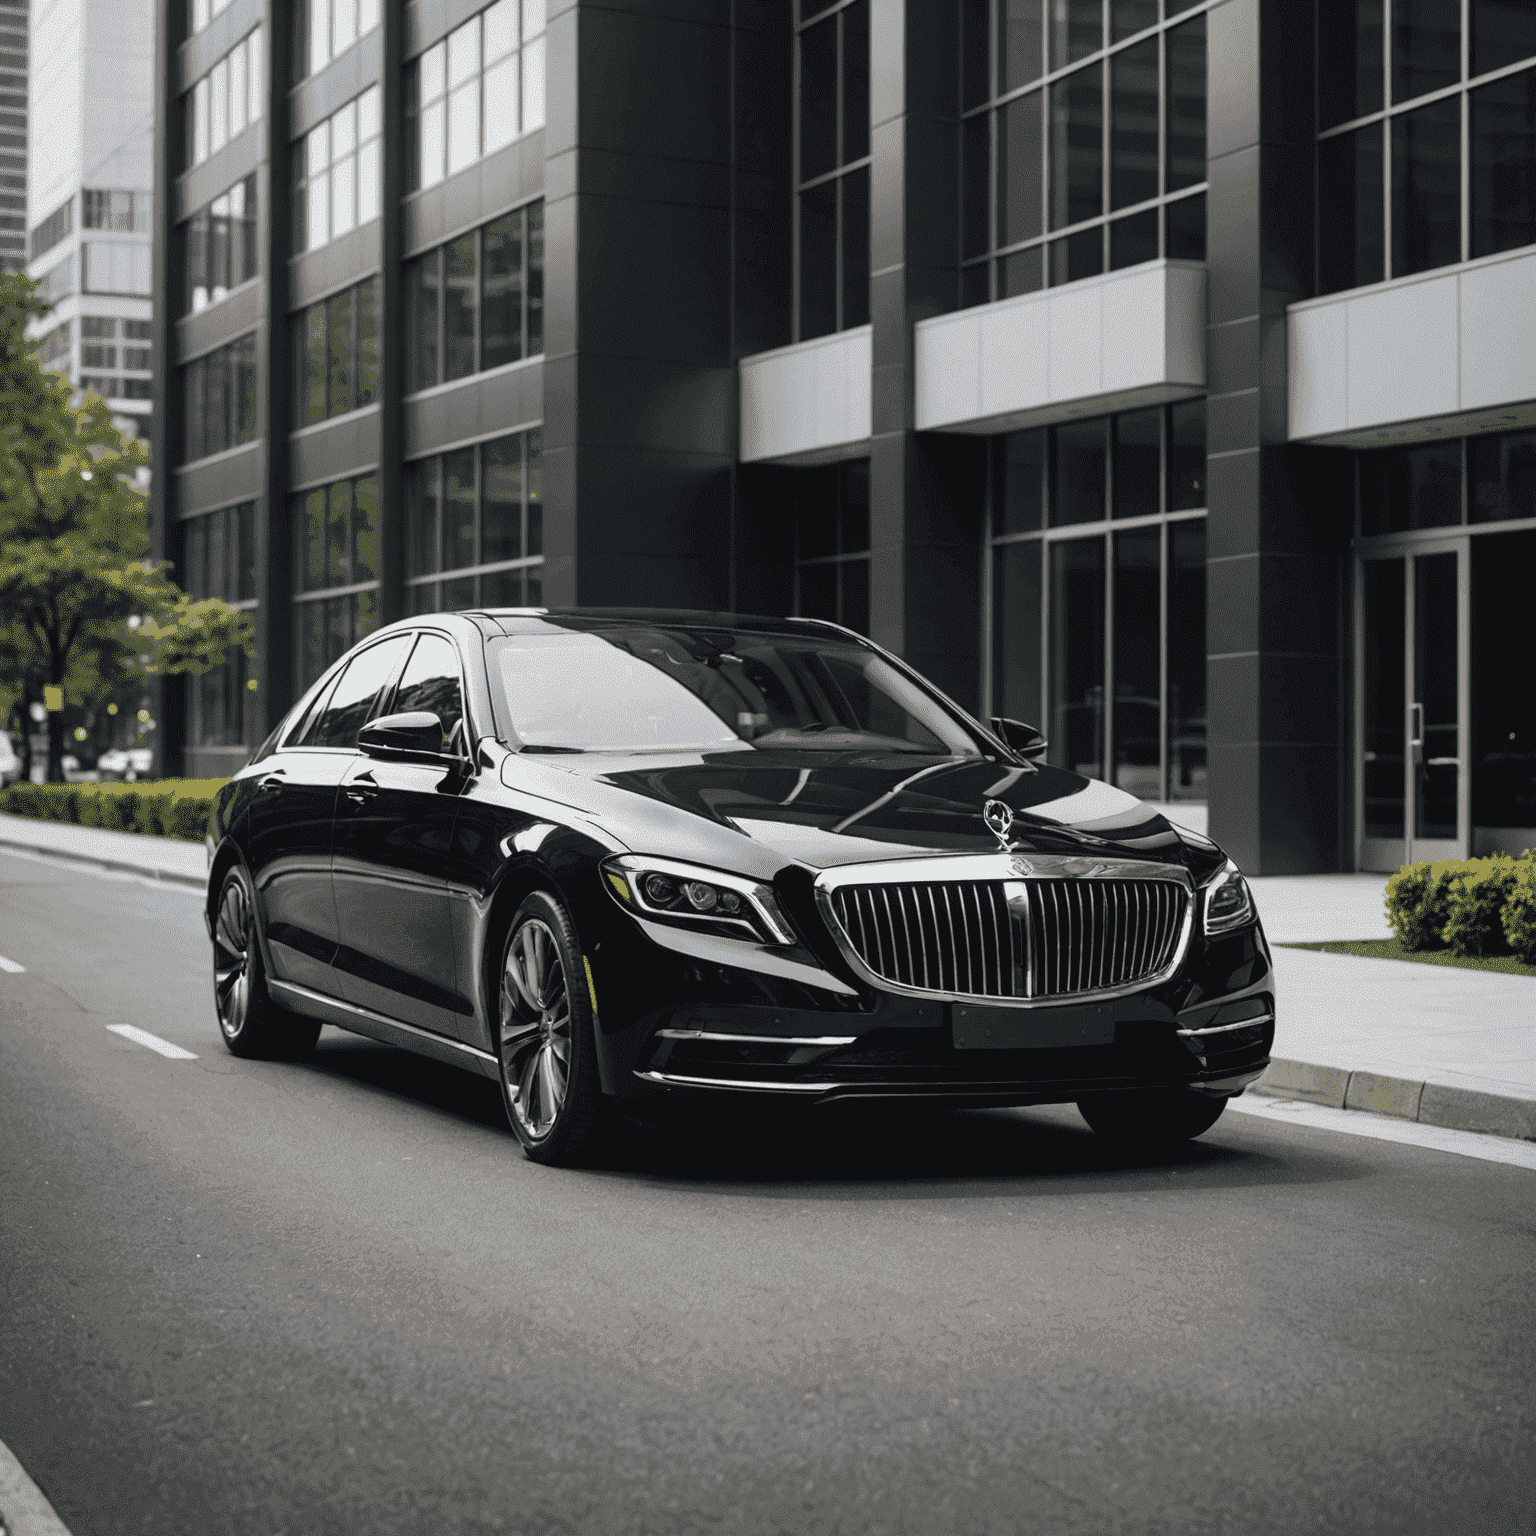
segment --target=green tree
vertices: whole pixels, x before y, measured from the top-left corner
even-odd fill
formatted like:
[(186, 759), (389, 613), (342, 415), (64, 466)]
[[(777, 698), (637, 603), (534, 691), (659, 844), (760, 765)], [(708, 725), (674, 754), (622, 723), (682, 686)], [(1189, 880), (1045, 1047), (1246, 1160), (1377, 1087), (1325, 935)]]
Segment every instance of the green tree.
[[(108, 404), (88, 391), (83, 406), (73, 407), (68, 380), (42, 368), (23, 332), (29, 316), (45, 312), (32, 281), (20, 274), (0, 275), (0, 692), (7, 696), (7, 715), (26, 710), (51, 685), (79, 702), (94, 702), (133, 673), (202, 673), (221, 663), (229, 646), (250, 647), (249, 617), (219, 600), (194, 601), (172, 581), (169, 566), (149, 559), (148, 502), (133, 480), (148, 458), (141, 442), (127, 439), (112, 425)], [(49, 714), (49, 778), (63, 779), (63, 722), (57, 711)]]

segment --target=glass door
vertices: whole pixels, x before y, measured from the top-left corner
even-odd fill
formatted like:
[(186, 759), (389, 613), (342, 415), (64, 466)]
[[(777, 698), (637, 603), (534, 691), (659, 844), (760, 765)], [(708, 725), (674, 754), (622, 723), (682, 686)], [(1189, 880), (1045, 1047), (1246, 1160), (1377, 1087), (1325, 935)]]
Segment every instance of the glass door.
[(1467, 682), (1467, 553), (1464, 540), (1438, 541), (1363, 556), (1359, 567), (1357, 657), (1357, 824), (1360, 830), (1359, 868), (1387, 872), (1405, 862), (1466, 857), (1469, 803), (1465, 768), (1468, 731)]

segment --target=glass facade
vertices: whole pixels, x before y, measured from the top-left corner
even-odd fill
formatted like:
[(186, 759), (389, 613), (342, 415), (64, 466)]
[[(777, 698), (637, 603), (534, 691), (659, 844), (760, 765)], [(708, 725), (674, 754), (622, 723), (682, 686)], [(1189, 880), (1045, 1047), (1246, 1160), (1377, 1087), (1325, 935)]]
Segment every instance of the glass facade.
[[(184, 520), (179, 526), (181, 554), (175, 574), (178, 584), (194, 599), (220, 598), (238, 609), (253, 611), (256, 606), (256, 503), (246, 502)], [(245, 699), (255, 684), (245, 652), (231, 649), (220, 664), (188, 680), (187, 744), (199, 747), (240, 745), (245, 742)]]
[(542, 435), (537, 431), (506, 436), (412, 462), (406, 466), (406, 524), (408, 607), (414, 613), (503, 606), (538, 606), (542, 600), (543, 531), (540, 452)]
[(429, 188), (545, 123), (545, 0), (498, 0), (406, 64), (406, 168), (410, 190)]
[(319, 71), (380, 24), (380, 0), (291, 0), (294, 30), (292, 55), (295, 83)]
[(257, 178), (253, 173), (191, 216), (182, 228), (185, 245), (185, 284), (181, 313), (196, 313), (225, 298), (229, 292), (258, 274), (257, 217)]
[(835, 6), (816, 0), (798, 0), (796, 116), (795, 290), (796, 338), (802, 341), (868, 323), (870, 274), (870, 67), (869, 0), (846, 0)]
[(189, 462), (256, 439), (256, 338), (253, 333), (186, 364), (181, 371), (182, 392), (185, 403), (185, 457)]
[(1206, 798), (1205, 619), (1205, 404), (1195, 401), (1008, 434), (991, 442), (989, 478), (989, 712), (1037, 726), (1049, 737), (1048, 760), (1153, 801), (1202, 801)]
[(417, 391), (543, 353), (543, 203), (537, 202), (507, 214), (411, 261), (406, 268), (409, 347), (409, 390)]
[(965, 0), (958, 11), (962, 35), (962, 304), (969, 307), (1165, 257), (1205, 258), (1206, 38), (1204, 14), (1182, 17), (1190, 6), (1141, 0)]
[(294, 253), (315, 250), (380, 214), (380, 89), (374, 85), (322, 122), (292, 147), (293, 187), (292, 219)]
[(201, 164), (262, 115), (265, 90), (264, 35), (258, 26), (207, 73), (185, 96), (186, 126), (186, 169)]
[(292, 318), (295, 373), (293, 396), (295, 428), (303, 427), (373, 404), (377, 396), (379, 362), (378, 339), (378, 278), (371, 278), (304, 310)]
[(379, 519), (377, 477), (365, 475), (310, 489), (292, 497), (290, 517), (294, 538), (293, 564), (295, 688), (301, 691), (327, 666), (378, 624)]
[(867, 459), (838, 465), (797, 471), (794, 476), (795, 554), (795, 614), (827, 620), (867, 635), (870, 621), (870, 468)]
[(1536, 243), (1536, 8), (1515, 0), (1394, 0), (1388, 21), (1384, 0), (1331, 0), (1319, 9), (1318, 292), (1328, 293), (1433, 269)]

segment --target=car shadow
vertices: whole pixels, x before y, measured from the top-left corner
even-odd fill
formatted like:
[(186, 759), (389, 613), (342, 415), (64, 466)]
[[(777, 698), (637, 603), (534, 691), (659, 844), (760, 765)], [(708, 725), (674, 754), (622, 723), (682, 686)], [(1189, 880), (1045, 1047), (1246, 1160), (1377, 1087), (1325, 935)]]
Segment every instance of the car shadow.
[[(812, 1109), (733, 1097), (729, 1103), (690, 1103), (687, 1112), (644, 1124), (621, 1118), (599, 1156), (573, 1176), (754, 1198), (868, 1199), (989, 1198), (1060, 1194), (1062, 1188), (1127, 1193), (1328, 1183), (1366, 1176), (1371, 1170), (1340, 1141), (1229, 1114), (1201, 1139), (1160, 1147), (1122, 1147), (1091, 1132), (1071, 1104), (1009, 1109), (936, 1108), (919, 1102), (837, 1103)], [(507, 1157), (521, 1163), (495, 1082), (361, 1037), (326, 1031), (305, 1069), (394, 1101), (410, 1101), (446, 1120), (505, 1137)]]

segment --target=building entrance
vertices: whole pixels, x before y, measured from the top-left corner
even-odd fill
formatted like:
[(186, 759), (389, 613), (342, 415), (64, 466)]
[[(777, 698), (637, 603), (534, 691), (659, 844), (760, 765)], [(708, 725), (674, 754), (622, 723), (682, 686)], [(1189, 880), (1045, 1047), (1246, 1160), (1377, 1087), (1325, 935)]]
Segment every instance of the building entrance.
[(1469, 612), (1467, 539), (1418, 541), (1410, 548), (1384, 548), (1357, 562), (1357, 786), (1358, 868), (1388, 872), (1416, 860), (1465, 858), (1469, 851), (1470, 802), (1467, 757), (1470, 721), (1467, 673)]

